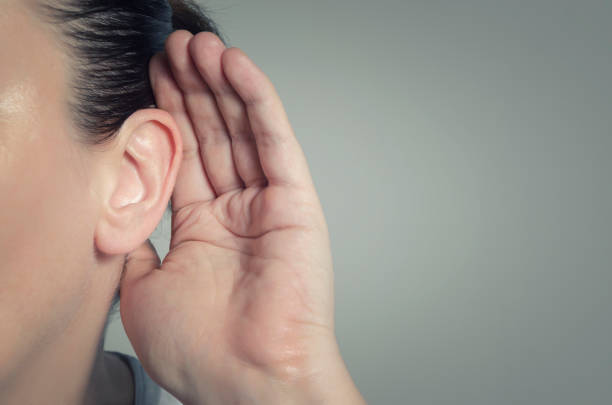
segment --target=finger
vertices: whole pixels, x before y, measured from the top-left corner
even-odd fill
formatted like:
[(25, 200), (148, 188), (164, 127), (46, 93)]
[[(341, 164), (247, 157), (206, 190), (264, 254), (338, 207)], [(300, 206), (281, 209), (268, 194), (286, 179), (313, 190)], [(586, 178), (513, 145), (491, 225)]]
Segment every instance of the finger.
[(124, 263), (123, 272), (120, 281), (120, 291), (129, 289), (133, 282), (145, 276), (155, 269), (160, 267), (161, 261), (152, 242), (148, 239), (136, 249), (127, 255)]
[(174, 118), (180, 131), (183, 142), (183, 156), (172, 197), (172, 211), (177, 211), (188, 205), (198, 201), (208, 201), (217, 197), (208, 179), (202, 162), (199, 150), (199, 144), (196, 138), (189, 118), (185, 109), (182, 94), (172, 75), (166, 55), (162, 53), (156, 53), (150, 61), (149, 72), (152, 86), (157, 106), (169, 112)]
[(281, 101), (273, 85), (269, 79), (240, 48), (231, 48), (226, 50), (222, 56), (222, 66), (225, 74), (232, 86), (240, 96), (246, 107), (250, 124), (254, 134), (261, 165), (270, 185), (278, 185), (304, 187), (313, 185), (304, 153), (292, 129)]
[(200, 148), (200, 152), (205, 169), (217, 196), (230, 191), (244, 187), (234, 163), (230, 138), (223, 119), (218, 109), (214, 96), (194, 66), (188, 48), (189, 42), (193, 36), (188, 30), (178, 30), (171, 34), (167, 40), (165, 45), (173, 75), (183, 93), (186, 110), (190, 118)]
[(223, 42), (214, 34), (210, 32), (201, 32), (194, 36), (189, 45), (190, 50), (194, 64), (213, 93), (232, 140), (232, 146), (234, 161), (239, 175), (247, 187), (254, 186), (263, 186), (267, 183), (261, 166), (253, 134), (249, 122), (245, 106), (240, 97), (234, 90), (225, 77), (221, 65), (221, 56), (225, 49)]

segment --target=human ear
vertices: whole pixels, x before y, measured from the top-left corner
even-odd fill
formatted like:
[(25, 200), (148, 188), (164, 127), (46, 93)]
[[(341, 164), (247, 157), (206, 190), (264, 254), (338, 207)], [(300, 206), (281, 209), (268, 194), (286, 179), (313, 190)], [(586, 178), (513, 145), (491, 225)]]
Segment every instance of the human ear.
[(117, 135), (118, 145), (101, 159), (98, 172), (100, 184), (98, 194), (101, 209), (95, 232), (95, 245), (99, 251), (108, 255), (127, 254), (140, 246), (152, 233), (161, 219), (171, 197), (182, 159), (182, 139), (175, 121), (169, 113), (160, 109), (150, 108), (136, 111), (123, 124)]

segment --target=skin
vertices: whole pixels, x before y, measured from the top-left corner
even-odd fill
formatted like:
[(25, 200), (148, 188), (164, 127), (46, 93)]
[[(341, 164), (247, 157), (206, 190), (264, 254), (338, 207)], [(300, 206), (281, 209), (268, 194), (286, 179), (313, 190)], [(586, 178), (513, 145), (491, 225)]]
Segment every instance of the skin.
[[(152, 58), (150, 71), (158, 108), (139, 110), (127, 119), (111, 146), (96, 149), (78, 144), (66, 108), (70, 63), (53, 40), (53, 35), (30, 15), (23, 1), (4, 0), (0, 17), (0, 47), (3, 53), (0, 68), (0, 191), (5, 198), (0, 201), (0, 277), (0, 324), (13, 326), (0, 335), (0, 403), (129, 404), (134, 400), (129, 371), (119, 360), (103, 354), (98, 344), (115, 287), (121, 286), (121, 317), (133, 347), (149, 375), (185, 404), (258, 403), (365, 403), (353, 383), (339, 353), (333, 325), (333, 267), (327, 227), (305, 158), (272, 83), (239, 48), (226, 49), (214, 34), (177, 31), (168, 38), (165, 51)], [(158, 223), (171, 197), (173, 206), (171, 249), (162, 264), (147, 239)]]
[[(129, 369), (118, 359), (103, 354), (98, 345), (114, 291), (119, 282), (124, 260), (123, 254), (133, 250), (151, 234), (166, 208), (180, 159), (175, 140), (177, 133), (174, 121), (166, 111), (152, 109), (139, 111), (129, 118), (114, 144), (104, 150), (85, 147), (75, 141), (77, 133), (71, 124), (66, 108), (69, 61), (64, 58), (47, 27), (38, 22), (21, 0), (2, 1), (0, 11), (0, 184), (0, 312), (0, 403), (132, 404), (133, 391)], [(117, 237), (112, 255), (93, 247), (98, 244)]]
[(158, 106), (172, 113), (182, 134), (184, 157), (172, 197), (173, 218), (170, 250), (162, 263), (149, 242), (129, 255), (121, 285), (122, 296), (121, 315), (126, 331), (139, 358), (151, 376), (185, 404), (259, 403), (264, 404), (365, 404), (353, 382), (341, 357), (334, 331), (333, 264), (328, 230), (321, 205), (304, 155), (272, 82), (239, 48), (227, 49), (216, 35), (204, 31), (195, 35), (179, 29), (166, 40), (165, 52), (155, 55), (149, 69)]

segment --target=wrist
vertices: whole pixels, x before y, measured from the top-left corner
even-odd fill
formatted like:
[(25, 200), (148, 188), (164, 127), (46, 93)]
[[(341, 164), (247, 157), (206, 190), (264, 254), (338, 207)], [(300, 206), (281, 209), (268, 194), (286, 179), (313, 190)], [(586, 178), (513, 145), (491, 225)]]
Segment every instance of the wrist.
[(298, 382), (294, 388), (293, 392), (294, 398), (300, 401), (295, 403), (303, 404), (340, 405), (346, 404), (357, 405), (366, 405), (366, 402), (357, 388), (340, 354), (339, 349), (336, 344), (335, 353), (324, 361), (320, 363), (319, 372), (313, 373), (310, 377)]
[[(319, 350), (317, 359), (313, 358), (303, 364), (303, 368), (298, 371), (287, 373), (282, 377), (272, 377), (254, 369), (237, 373), (240, 377), (217, 382), (216, 388), (222, 388), (214, 394), (210, 392), (203, 392), (206, 388), (201, 385), (193, 391), (189, 399), (181, 400), (184, 405), (202, 405), (234, 403), (247, 404), (284, 405), (329, 404), (340, 405), (344, 404), (361, 405), (366, 403), (354, 383), (339, 352), (336, 342), (332, 345), (327, 345), (325, 350)], [(227, 385), (227, 390), (221, 389)], [(287, 378), (288, 373), (293, 376)]]

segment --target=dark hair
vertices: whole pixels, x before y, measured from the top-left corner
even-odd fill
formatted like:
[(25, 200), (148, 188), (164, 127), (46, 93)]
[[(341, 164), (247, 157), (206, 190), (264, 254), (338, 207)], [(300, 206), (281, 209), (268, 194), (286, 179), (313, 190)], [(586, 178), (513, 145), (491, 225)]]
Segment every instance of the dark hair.
[(71, 72), (70, 95), (68, 102), (73, 122), (79, 131), (79, 141), (89, 145), (103, 144), (111, 140), (126, 119), (135, 111), (155, 105), (155, 101), (148, 74), (149, 61), (154, 54), (164, 50), (165, 41), (173, 30), (185, 29), (194, 34), (203, 31), (213, 32), (226, 42), (216, 25), (208, 16), (203, 7), (190, 0), (38, 0), (38, 14), (55, 29), (59, 29), (58, 36), (71, 61), (69, 68)]
[[(148, 73), (150, 59), (156, 53), (164, 50), (165, 41), (173, 31), (183, 29), (195, 34), (204, 31), (215, 33), (225, 45), (227, 42), (215, 23), (209, 18), (207, 9), (191, 0), (38, 0), (36, 13), (56, 31), (60, 42), (70, 59), (70, 95), (68, 104), (73, 122), (79, 131), (79, 141), (87, 145), (102, 145), (112, 140), (126, 119), (137, 110), (150, 107), (156, 104)], [(116, 312), (119, 301), (119, 290), (117, 289), (109, 311), (109, 317)], [(105, 341), (103, 333), (101, 344)]]

